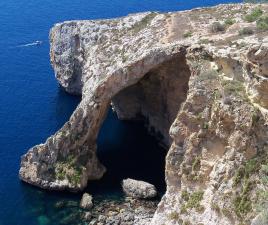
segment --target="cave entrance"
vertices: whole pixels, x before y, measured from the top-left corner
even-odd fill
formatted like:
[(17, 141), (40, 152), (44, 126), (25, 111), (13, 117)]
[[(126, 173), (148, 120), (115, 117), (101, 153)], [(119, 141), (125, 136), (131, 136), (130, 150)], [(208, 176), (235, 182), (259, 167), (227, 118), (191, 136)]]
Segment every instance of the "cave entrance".
[(112, 102), (114, 108), (120, 120), (141, 120), (145, 122), (150, 133), (154, 134), (163, 145), (168, 149), (172, 141), (169, 135), (169, 130), (179, 110), (181, 103), (184, 102), (187, 95), (190, 72), (189, 68), (186, 62), (185, 55), (179, 54), (171, 59), (161, 64), (147, 73), (138, 83), (127, 88), (118, 93), (113, 99)]
[[(148, 131), (144, 125), (143, 121), (119, 120), (115, 112), (111, 108), (103, 125), (98, 138), (98, 157), (102, 164), (107, 168), (107, 172), (105, 173), (103, 178), (99, 181), (94, 182), (97, 187), (100, 187), (101, 191), (106, 190), (108, 194), (110, 191), (115, 192), (121, 191), (121, 181), (124, 179), (129, 178), (147, 181), (155, 185), (161, 194), (165, 192), (165, 176), (164, 172), (166, 151), (167, 149), (160, 146), (156, 138), (152, 135), (148, 133)], [(89, 186), (93, 184), (91, 182)]]
[[(155, 185), (160, 192), (164, 193), (165, 189), (165, 156), (171, 144), (171, 139), (169, 135), (169, 129), (175, 118), (179, 110), (181, 103), (185, 101), (187, 95), (190, 72), (189, 68), (186, 62), (185, 55), (180, 53), (172, 58), (149, 71), (139, 82), (124, 89), (114, 96), (112, 100), (112, 106), (114, 110), (110, 109), (98, 136), (98, 157), (102, 164), (106, 166), (107, 171), (102, 180), (91, 183), (90, 187), (102, 191), (106, 188), (109, 190), (120, 190), (121, 183), (122, 179), (130, 178), (142, 180), (149, 182)], [(90, 190), (92, 194), (95, 190)]]

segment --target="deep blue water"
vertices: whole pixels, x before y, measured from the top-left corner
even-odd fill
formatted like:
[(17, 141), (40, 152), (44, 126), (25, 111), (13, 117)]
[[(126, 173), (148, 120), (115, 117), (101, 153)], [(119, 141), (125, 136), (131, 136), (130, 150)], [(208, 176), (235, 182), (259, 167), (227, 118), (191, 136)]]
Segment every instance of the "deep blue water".
[[(32, 187), (19, 181), (18, 176), (20, 157), (32, 146), (44, 141), (50, 135), (60, 128), (69, 117), (79, 102), (80, 98), (67, 95), (58, 86), (49, 63), (49, 48), (48, 35), (49, 29), (55, 22), (74, 19), (85, 19), (108, 18), (125, 15), (129, 13), (144, 11), (170, 11), (188, 9), (199, 6), (208, 6), (231, 1), (227, 0), (135, 0), (48, 0), (0, 0), (0, 7), (0, 151), (0, 225), (57, 225), (62, 223), (61, 219), (68, 215), (69, 211), (59, 212), (52, 208), (56, 201), (63, 200), (78, 200), (80, 196), (63, 193), (48, 193)], [(109, 170), (103, 181), (92, 184), (88, 190), (97, 196), (110, 196), (120, 191), (119, 184), (122, 177), (133, 177), (140, 178), (147, 177), (149, 181), (156, 183), (159, 187), (163, 186), (163, 174), (159, 171), (156, 176), (152, 176), (155, 172), (155, 165), (163, 165), (164, 152), (160, 152), (157, 158), (150, 161), (150, 155), (154, 150), (161, 151), (153, 138), (148, 136), (142, 125), (130, 122), (119, 122), (114, 115), (110, 113), (102, 129), (99, 140), (99, 153), (102, 160)], [(21, 45), (31, 43), (37, 40), (44, 41), (41, 46), (15, 47)], [(136, 151), (141, 153), (140, 157), (134, 157)], [(127, 163), (126, 159), (131, 157), (132, 161)], [(234, 0), (231, 2), (239, 2), (238, 0)], [(122, 162), (120, 167), (118, 161)], [(148, 168), (143, 165), (150, 165)], [(74, 224), (63, 221), (67, 224)]]

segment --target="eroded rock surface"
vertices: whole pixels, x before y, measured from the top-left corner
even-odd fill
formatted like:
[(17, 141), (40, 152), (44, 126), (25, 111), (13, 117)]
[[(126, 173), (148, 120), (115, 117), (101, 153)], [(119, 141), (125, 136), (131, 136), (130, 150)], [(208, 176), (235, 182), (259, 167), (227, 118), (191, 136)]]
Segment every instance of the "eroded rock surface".
[[(259, 6), (264, 16), (268, 11), (268, 5), (237, 4), (170, 13), (150, 13), (136, 14), (121, 18), (109, 20), (85, 21), (72, 21), (56, 24), (50, 32), (51, 48), (51, 61), (60, 84), (68, 92), (74, 94), (82, 94), (82, 101), (66, 124), (43, 144), (31, 148), (21, 159), (20, 179), (45, 189), (78, 191), (84, 189), (89, 180), (100, 179), (105, 172), (105, 168), (98, 160), (96, 154), (96, 138), (111, 102), (120, 119), (144, 119), (169, 149), (166, 159), (166, 175), (167, 191), (159, 205), (151, 224), (156, 225), (182, 224), (227, 225), (250, 224), (267, 202), (268, 150), (267, 142), (268, 132), (268, 94), (267, 76), (268, 54), (267, 30), (257, 28), (255, 21), (247, 22), (244, 15), (248, 15)], [(214, 22), (225, 24), (223, 29), (210, 29)]]
[(80, 205), (81, 208), (86, 209), (91, 209), (93, 206), (93, 201), (91, 200), (93, 200), (92, 196), (87, 193), (84, 193), (81, 200)]
[(131, 179), (126, 179), (122, 181), (122, 185), (123, 189), (127, 196), (139, 199), (145, 199), (152, 198), (156, 197), (157, 193), (155, 186), (149, 183), (142, 181), (135, 180)]

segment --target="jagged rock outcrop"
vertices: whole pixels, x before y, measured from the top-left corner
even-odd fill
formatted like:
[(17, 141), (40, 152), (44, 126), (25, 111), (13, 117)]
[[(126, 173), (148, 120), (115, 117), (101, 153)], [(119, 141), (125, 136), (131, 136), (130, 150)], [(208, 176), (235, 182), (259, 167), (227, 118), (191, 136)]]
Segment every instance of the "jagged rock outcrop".
[[(166, 160), (166, 173), (167, 191), (159, 205), (151, 224), (156, 225), (181, 224), (227, 225), (250, 224), (253, 219), (267, 203), (268, 154), (267, 139), (268, 135), (267, 86), (268, 44), (267, 32), (264, 25), (256, 27), (256, 18), (250, 22), (245, 19), (257, 6), (246, 4), (222, 5), (212, 8), (204, 8), (181, 12), (167, 13), (147, 13), (131, 15), (120, 19), (89, 21), (72, 21), (56, 24), (50, 32), (51, 48), (51, 61), (60, 84), (68, 92), (74, 94), (82, 94), (82, 100), (68, 122), (55, 134), (47, 139), (46, 143), (33, 147), (21, 159), (20, 178), (24, 181), (46, 189), (78, 191), (84, 189), (89, 180), (100, 179), (105, 172), (105, 168), (98, 160), (96, 154), (96, 141), (99, 130), (111, 102), (120, 119), (145, 119), (149, 126), (169, 149)], [(268, 5), (260, 5), (263, 16), (268, 12)]]

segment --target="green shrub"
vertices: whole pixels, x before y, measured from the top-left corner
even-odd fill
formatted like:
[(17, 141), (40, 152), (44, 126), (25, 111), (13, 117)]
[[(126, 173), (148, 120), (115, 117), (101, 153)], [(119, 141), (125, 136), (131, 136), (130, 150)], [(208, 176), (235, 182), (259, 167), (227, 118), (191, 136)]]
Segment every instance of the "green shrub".
[(238, 215), (236, 216), (240, 216), (240, 217), (244, 214), (246, 214), (252, 210), (252, 204), (248, 195), (239, 195), (238, 197), (237, 195), (234, 201), (235, 213)]
[(182, 205), (181, 209), (181, 213), (183, 214), (187, 212), (187, 209), (191, 209), (195, 208), (198, 212), (200, 212), (204, 211), (204, 207), (201, 205), (200, 204), (201, 200), (202, 201), (204, 193), (203, 191), (196, 191), (189, 195), (188, 199), (185, 204)]
[(218, 204), (214, 203), (211, 203), (211, 209), (217, 212), (218, 213), (220, 213), (221, 210)]
[(252, 22), (257, 21), (257, 19), (261, 17), (263, 13), (263, 11), (258, 7), (259, 8), (255, 8), (251, 13), (247, 14), (244, 18), (244, 20), (248, 22)]
[(263, 31), (267, 31), (268, 29), (268, 15), (266, 15), (258, 19), (257, 24), (257, 29)]
[(233, 186), (235, 187), (240, 183), (243, 178), (245, 174), (245, 168), (246, 167), (242, 166), (240, 167), (239, 167), (235, 174), (233, 181)]
[(206, 122), (204, 122), (203, 127), (203, 129), (208, 129), (209, 128), (209, 124)]
[(178, 213), (174, 211), (175, 212), (171, 212), (168, 216), (170, 220), (173, 220), (178, 221), (179, 219), (179, 214)]
[(209, 44), (210, 42), (214, 42), (208, 39), (200, 39), (199, 43), (202, 44)]
[(235, 187), (244, 180), (248, 179), (252, 174), (258, 170), (259, 166), (256, 159), (251, 159), (244, 165), (242, 165), (240, 166), (235, 174), (233, 182), (233, 186)]
[(182, 205), (181, 209), (180, 213), (181, 211), (181, 214), (183, 214), (187, 213), (187, 209), (186, 205)]
[(64, 159), (60, 162), (56, 164), (55, 173), (56, 178), (59, 180), (69, 179), (67, 180), (72, 184), (76, 186), (77, 185), (81, 182), (81, 180), (83, 168), (82, 166), (78, 166), (76, 160), (77, 162), (77, 157), (76, 159), (74, 155), (70, 155), (65, 159)]
[(259, 170), (260, 165), (256, 159), (251, 159), (244, 165), (240, 166), (240, 167), (235, 175), (234, 180), (234, 184), (235, 188), (238, 184), (242, 184), (242, 192), (237, 193), (233, 201), (234, 209), (237, 216), (241, 217), (246, 214), (250, 212), (252, 209), (252, 203), (250, 197), (250, 193), (252, 189), (253, 185), (253, 184), (250, 180), (250, 178), (255, 172)]
[(239, 97), (246, 101), (248, 99), (247, 97), (245, 88), (243, 82), (236, 80), (225, 80), (221, 82), (224, 89), (224, 92), (225, 96), (234, 96)]
[(183, 224), (184, 225), (191, 225), (190, 221), (186, 220), (188, 221), (184, 221)]
[(185, 38), (192, 37), (193, 33), (190, 31), (188, 31), (184, 33), (183, 36)]
[(242, 28), (240, 31), (239, 29), (239, 35), (243, 36), (244, 35), (250, 35), (254, 34), (254, 32), (251, 28), (247, 27), (244, 27), (246, 28)]
[[(259, 212), (261, 212), (263, 219), (266, 223), (264, 224), (268, 224), (268, 215), (267, 211), (268, 203), (268, 193), (267, 189), (262, 189), (257, 191), (257, 201), (255, 202), (255, 206)], [(267, 187), (268, 183), (268, 162), (265, 160), (260, 166), (260, 172), (261, 184), (265, 187)]]
[(192, 193), (186, 205), (187, 208), (196, 208), (200, 207), (200, 203), (203, 198), (203, 197), (204, 192), (202, 191), (198, 191), (193, 193)]
[(131, 29), (132, 29), (133, 33), (135, 33), (135, 34), (139, 32), (148, 26), (156, 16), (159, 13), (153, 12), (152, 12), (147, 15), (140, 21), (134, 24)]
[(219, 22), (215, 22), (211, 25), (210, 29), (212, 33), (216, 33), (225, 31), (225, 27), (226, 29), (225, 25)]
[(196, 156), (193, 162), (192, 167), (192, 171), (196, 171), (199, 170), (201, 161), (201, 157), (200, 156)]
[(232, 214), (228, 209), (224, 208), (222, 210), (223, 215), (227, 217), (227, 218), (231, 218), (232, 216)]
[(230, 26), (234, 24), (236, 21), (233, 19), (229, 18), (225, 20), (224, 23), (226, 26)]
[(245, 165), (245, 170), (246, 178), (249, 178), (250, 175), (256, 171), (259, 167), (259, 166), (256, 159), (252, 159), (248, 161)]
[(181, 196), (184, 201), (188, 201), (190, 196), (190, 194), (185, 190), (181, 192)]

